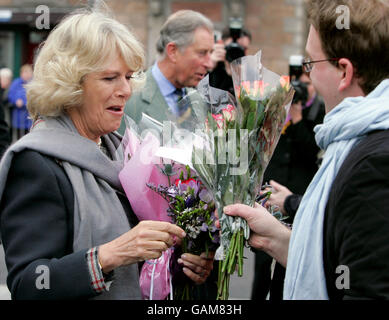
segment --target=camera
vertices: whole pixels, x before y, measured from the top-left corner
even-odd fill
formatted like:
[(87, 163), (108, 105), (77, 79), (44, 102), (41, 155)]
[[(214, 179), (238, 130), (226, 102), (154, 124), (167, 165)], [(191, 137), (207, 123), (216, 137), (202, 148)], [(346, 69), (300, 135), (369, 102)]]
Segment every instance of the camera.
[(303, 66), (302, 68), (303, 56), (294, 55), (290, 57), (289, 62), (289, 75), (291, 80), (291, 84), (294, 88), (295, 92), (292, 103), (296, 103), (301, 102), (304, 106), (308, 99), (308, 92), (307, 85), (304, 83), (298, 80), (303, 73)]
[(295, 91), (294, 98), (293, 96), (292, 104), (294, 104), (300, 102), (301, 102), (303, 106), (307, 102), (308, 96), (307, 85), (304, 83), (297, 80), (292, 80), (291, 83)]
[(232, 38), (232, 42), (225, 47), (226, 53), (226, 60), (231, 63), (234, 60), (244, 56), (245, 55), (245, 51), (243, 47), (238, 44), (237, 41), (242, 35), (242, 30), (243, 26), (242, 19), (240, 18), (230, 18), (229, 26), (229, 30), (231, 38)]

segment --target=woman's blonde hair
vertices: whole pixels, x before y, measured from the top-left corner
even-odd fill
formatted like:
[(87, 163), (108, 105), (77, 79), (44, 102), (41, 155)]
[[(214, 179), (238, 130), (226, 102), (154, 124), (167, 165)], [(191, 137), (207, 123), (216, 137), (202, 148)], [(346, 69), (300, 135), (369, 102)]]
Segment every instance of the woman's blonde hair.
[(82, 9), (68, 16), (58, 25), (54, 28), (41, 48), (35, 63), (33, 80), (26, 86), (27, 92), (27, 107), (34, 121), (39, 115), (48, 116), (57, 116), (68, 108), (81, 106), (83, 94), (82, 84), (84, 77), (92, 72), (102, 71), (103, 66), (109, 57), (116, 52), (120, 54), (129, 68), (135, 72), (142, 71), (144, 63), (144, 53), (143, 46), (125, 26), (102, 12)]

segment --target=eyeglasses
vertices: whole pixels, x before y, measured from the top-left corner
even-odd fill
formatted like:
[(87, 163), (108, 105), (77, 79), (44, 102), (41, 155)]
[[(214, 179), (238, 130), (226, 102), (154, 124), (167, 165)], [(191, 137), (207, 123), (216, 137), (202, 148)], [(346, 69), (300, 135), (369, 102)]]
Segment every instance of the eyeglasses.
[(334, 61), (338, 62), (339, 60), (339, 58), (334, 58), (319, 60), (314, 61), (310, 61), (309, 58), (306, 58), (302, 63), (304, 71), (304, 72), (308, 73), (312, 71), (313, 65), (315, 63), (327, 61)]

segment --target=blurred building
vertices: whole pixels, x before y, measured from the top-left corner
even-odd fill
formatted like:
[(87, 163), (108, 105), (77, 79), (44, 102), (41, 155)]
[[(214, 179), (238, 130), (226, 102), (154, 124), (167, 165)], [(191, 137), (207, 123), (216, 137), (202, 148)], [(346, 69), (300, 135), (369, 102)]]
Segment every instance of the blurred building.
[[(288, 70), (288, 60), (290, 55), (297, 54), (303, 54), (307, 30), (306, 16), (302, 0), (158, 0), (105, 0), (106, 4), (111, 8), (118, 20), (130, 26), (141, 42), (145, 45), (148, 66), (153, 63), (155, 55), (155, 43), (158, 37), (159, 30), (169, 14), (181, 9), (192, 9), (203, 13), (213, 21), (217, 30), (221, 31), (228, 23), (230, 17), (241, 17), (244, 22), (244, 26), (252, 32), (253, 37), (250, 52), (252, 54), (262, 49), (263, 62), (266, 67), (280, 74), (286, 74)], [(25, 63), (32, 63), (39, 43), (44, 40), (49, 32), (58, 22), (65, 15), (76, 8), (88, 5), (97, 5), (100, 0), (0, 0), (0, 67), (6, 66), (12, 68), (16, 77), (21, 65)]]

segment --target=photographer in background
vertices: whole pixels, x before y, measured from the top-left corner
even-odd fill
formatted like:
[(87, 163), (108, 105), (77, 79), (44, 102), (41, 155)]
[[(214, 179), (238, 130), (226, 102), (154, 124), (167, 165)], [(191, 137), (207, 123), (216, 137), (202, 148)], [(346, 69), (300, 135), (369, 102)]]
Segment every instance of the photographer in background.
[(221, 40), (216, 39), (213, 51), (211, 57), (213, 67), (209, 75), (209, 82), (211, 86), (227, 91), (234, 95), (233, 80), (232, 82), (230, 63), (234, 60), (243, 56), (247, 55), (247, 50), (251, 43), (251, 33), (247, 30), (243, 28), (242, 21), (240, 18), (231, 18), (229, 26), (223, 30)]
[[(318, 169), (318, 154), (320, 150), (316, 143), (313, 128), (318, 124), (322, 123), (325, 113), (324, 102), (316, 93), (308, 74), (303, 73), (302, 64), (303, 56), (290, 56), (289, 71), (292, 84), (296, 92), (279, 141), (264, 175), (263, 181), (270, 181), (275, 193), (283, 191), (284, 186), (293, 193), (286, 198), (284, 207), (289, 208), (285, 222), (292, 223), (301, 198), (312, 179)], [(256, 254), (254, 281), (252, 295), (252, 300), (265, 300), (270, 288), (270, 300), (282, 300), (283, 285), (285, 270), (280, 264), (276, 264), (272, 280), (271, 276), (271, 268), (272, 258), (263, 252), (259, 250)]]

